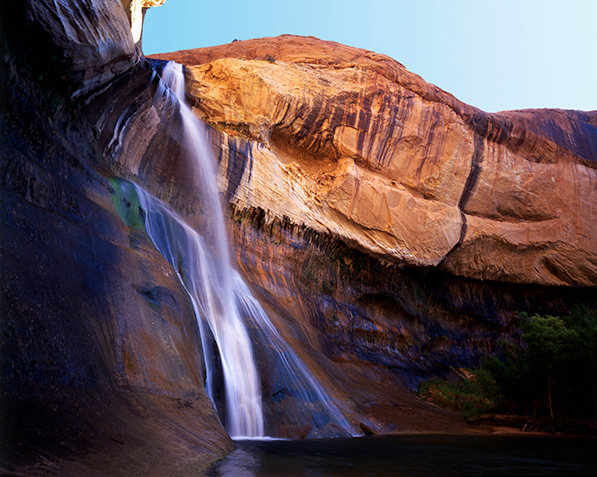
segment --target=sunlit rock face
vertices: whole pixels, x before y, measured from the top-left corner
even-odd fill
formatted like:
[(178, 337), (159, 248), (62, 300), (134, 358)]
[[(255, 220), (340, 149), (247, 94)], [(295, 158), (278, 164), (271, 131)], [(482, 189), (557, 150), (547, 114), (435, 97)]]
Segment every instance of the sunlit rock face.
[(269, 219), (282, 219), (336, 236), (392, 263), (421, 267), (435, 267), (458, 276), (514, 283), (577, 286), (597, 286), (597, 192), (594, 186), (597, 180), (597, 113), (591, 112), (544, 110), (488, 114), (462, 103), (383, 55), (311, 38), (284, 36), (277, 38), (243, 41), (217, 47), (156, 56), (186, 63), (190, 97), (194, 100), (197, 114), (229, 136), (244, 136), (250, 164), (234, 184), (224, 185), (237, 209), (263, 208)]
[[(472, 365), (501, 338), (516, 336), (518, 310), (564, 313), (575, 303), (595, 301), (592, 217), (594, 213), (594, 113), (526, 112), (488, 115), (463, 104), (384, 56), (312, 39), (281, 37), (168, 56), (188, 64), (189, 95), (197, 113), (213, 127), (209, 134), (219, 158), (221, 191), (227, 202), (228, 230), (237, 264), (279, 329), (343, 409), (351, 423), (365, 432), (462, 430), (463, 420), (419, 401), (412, 392), (421, 379), (448, 374), (451, 366)], [(0, 109), (1, 169), (1, 379), (2, 470), (35, 473), (62, 475), (166, 475), (191, 472), (228, 452), (233, 447), (205, 393), (200, 341), (192, 307), (171, 266), (158, 254), (140, 225), (140, 213), (119, 188), (119, 177), (133, 180), (164, 200), (193, 225), (200, 220), (195, 175), (183, 155), (179, 112), (157, 96), (158, 77), (140, 53), (138, 15), (149, 3), (123, 0), (33, 0), (1, 4), (3, 105)], [(292, 426), (279, 416), (293, 411), (273, 382), (262, 382), (270, 427), (282, 436), (307, 436), (310, 426)]]

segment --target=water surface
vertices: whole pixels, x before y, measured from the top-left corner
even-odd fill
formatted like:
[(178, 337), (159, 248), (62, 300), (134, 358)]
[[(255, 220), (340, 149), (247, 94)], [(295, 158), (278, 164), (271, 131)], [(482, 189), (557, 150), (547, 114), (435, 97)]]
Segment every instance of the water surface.
[(304, 440), (237, 441), (237, 450), (210, 468), (207, 475), (211, 477), (227, 476), (243, 477), (342, 476), (424, 476), (445, 475), (449, 476), (494, 475), (597, 475), (597, 440), (592, 438), (538, 436), (490, 436), (411, 435), (407, 436), (376, 436), (357, 438), (322, 439)]

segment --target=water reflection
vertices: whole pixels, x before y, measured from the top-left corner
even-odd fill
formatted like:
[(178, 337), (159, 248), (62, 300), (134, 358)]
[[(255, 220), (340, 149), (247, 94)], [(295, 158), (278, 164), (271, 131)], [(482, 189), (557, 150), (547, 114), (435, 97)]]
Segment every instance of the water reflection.
[(546, 436), (473, 436), (420, 435), (383, 437), (377, 436), (347, 439), (334, 439), (259, 441), (237, 441), (238, 449), (210, 469), (207, 474), (211, 477), (252, 476), (264, 477), (285, 476), (366, 476), (493, 475), (597, 475), (597, 440), (593, 438), (565, 438)]

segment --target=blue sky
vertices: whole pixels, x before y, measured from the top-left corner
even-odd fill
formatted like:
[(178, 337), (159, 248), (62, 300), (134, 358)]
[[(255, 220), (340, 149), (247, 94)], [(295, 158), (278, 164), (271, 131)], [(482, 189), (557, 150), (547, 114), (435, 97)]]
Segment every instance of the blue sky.
[(200, 0), (167, 0), (163, 6), (147, 10), (143, 35), (143, 51), (147, 54), (218, 45), (233, 41), (287, 34), (313, 36), (385, 54), (404, 64), (406, 68), (464, 101), (489, 112), (525, 108), (555, 108), (597, 110), (597, 0), (360, 0), (302, 0), (295, 2), (263, 0), (229, 0), (208, 2)]

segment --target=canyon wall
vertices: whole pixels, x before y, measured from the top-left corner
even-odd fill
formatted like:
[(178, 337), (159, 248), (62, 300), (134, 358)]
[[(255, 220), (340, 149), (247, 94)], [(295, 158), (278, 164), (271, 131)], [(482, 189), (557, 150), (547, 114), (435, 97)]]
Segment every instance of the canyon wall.
[(407, 70), (397, 62), (385, 56), (313, 38), (284, 36), (276, 38), (244, 41), (216, 47), (155, 56), (186, 64), (190, 98), (195, 102), (197, 114), (214, 127), (241, 140), (249, 163), (225, 187), (231, 203), (239, 210), (263, 208), (270, 219), (287, 217), (291, 222), (336, 237), (390, 263), (440, 270), (463, 277), (512, 283), (595, 287), (597, 283), (597, 239), (595, 219), (597, 215), (597, 113), (555, 110), (520, 111), (488, 114), (462, 103)]
[(206, 466), (234, 448), (205, 392), (201, 344), (192, 305), (171, 267), (157, 251), (140, 224), (125, 220), (132, 206), (123, 195), (104, 156), (123, 104), (150, 102), (158, 81), (132, 41), (128, 17), (118, 1), (56, 1), (4, 2), (0, 13), (2, 42), (0, 129), (1, 168), (0, 285), (1, 301), (0, 342), (1, 371), (0, 402), (0, 474), (11, 475), (171, 475)]
[[(405, 397), (389, 398), (392, 391), (417, 388), (419, 381), (434, 376), (449, 376), (454, 367), (476, 365), (485, 354), (494, 352), (499, 339), (517, 337), (520, 312), (566, 314), (574, 304), (596, 305), (597, 112), (534, 110), (489, 114), (467, 105), (427, 82), (386, 56), (316, 39), (286, 35), (152, 56), (157, 68), (162, 61), (172, 60), (186, 65), (187, 94), (196, 114), (212, 127), (211, 139), (219, 155), (219, 187), (229, 206), (229, 231), (239, 266), (259, 297), (305, 355), (317, 353), (313, 367), (320, 366), (360, 409), (369, 406), (367, 426), (383, 432), (374, 422), (406, 422), (404, 416), (393, 420), (373, 407), (392, 402), (395, 410)], [(371, 381), (390, 384), (391, 391), (372, 391)]]
[[(233, 446), (205, 392), (201, 344), (191, 304), (173, 269), (154, 248), (139, 220), (143, 212), (122, 190), (122, 179), (133, 180), (169, 204), (191, 224), (200, 225), (196, 173), (183, 154), (179, 111), (159, 94), (159, 72), (166, 58), (186, 64), (187, 94), (196, 114), (206, 121), (219, 165), (218, 183), (226, 205), (227, 226), (237, 266), (279, 330), (347, 413), (351, 424), (365, 432), (465, 431), (462, 419), (419, 401), (414, 392), (420, 380), (449, 375), (454, 367), (473, 365), (503, 337), (517, 339), (518, 312), (565, 313), (576, 303), (596, 304), (596, 112), (546, 110), (488, 114), (462, 103), (385, 56), (311, 38), (284, 36), (169, 54), (148, 61), (142, 56), (139, 18), (152, 1), (82, 0), (30, 0), (3, 4), (1, 14), (2, 53), (0, 127), (1, 153), (1, 384), (2, 472), (46, 475), (162, 475), (189, 472), (227, 454)], [(263, 400), (272, 417), (284, 394), (262, 368)], [(277, 434), (302, 438), (309, 430), (274, 422)]]

